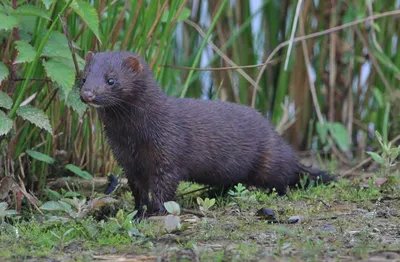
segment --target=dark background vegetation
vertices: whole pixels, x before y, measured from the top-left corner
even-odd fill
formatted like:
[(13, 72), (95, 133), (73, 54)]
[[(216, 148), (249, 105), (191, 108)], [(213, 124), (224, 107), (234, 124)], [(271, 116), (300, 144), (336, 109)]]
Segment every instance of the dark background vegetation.
[[(328, 158), (338, 159), (342, 165), (354, 165), (366, 159), (366, 150), (380, 150), (375, 138), (375, 129), (381, 133), (384, 141), (397, 140), (400, 128), (400, 80), (399, 1), (330, 0), (326, 1), (305, 0), (296, 14), (298, 1), (280, 0), (250, 1), (207, 0), (185, 1), (148, 0), (122, 1), (95, 0), (91, 1), (7, 1), (0, 1), (0, 91), (0, 132), (1, 136), (0, 179), (13, 178), (18, 188), (15, 200), (21, 202), (21, 196), (29, 191), (40, 194), (50, 179), (76, 174), (81, 177), (103, 176), (118, 169), (104, 138), (95, 110), (80, 103), (75, 83), (84, 64), (83, 57), (87, 51), (128, 50), (141, 54), (153, 69), (156, 78), (164, 90), (171, 96), (210, 99), (215, 97), (255, 107), (262, 112), (276, 125), (277, 129), (297, 151), (312, 150)], [(326, 30), (321, 34), (311, 35)]]

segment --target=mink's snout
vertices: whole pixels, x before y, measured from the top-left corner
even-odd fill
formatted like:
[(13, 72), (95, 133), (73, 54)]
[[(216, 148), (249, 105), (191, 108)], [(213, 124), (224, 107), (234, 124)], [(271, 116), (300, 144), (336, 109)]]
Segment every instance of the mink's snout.
[(82, 90), (80, 93), (80, 97), (82, 102), (87, 103), (91, 103), (93, 102), (95, 98), (95, 94), (91, 91), (86, 90)]

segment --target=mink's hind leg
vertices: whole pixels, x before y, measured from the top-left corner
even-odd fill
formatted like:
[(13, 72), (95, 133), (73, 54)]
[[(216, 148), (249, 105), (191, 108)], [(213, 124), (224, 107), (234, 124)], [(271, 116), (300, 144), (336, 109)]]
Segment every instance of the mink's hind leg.
[(263, 188), (268, 189), (272, 192), (273, 191), (277, 192), (279, 196), (285, 195), (287, 191), (287, 187), (289, 183), (291, 165), (289, 161), (281, 163), (281, 159), (277, 159), (275, 154), (274, 156), (267, 151), (262, 154), (259, 160), (258, 164), (251, 173), (248, 180), (248, 184), (259, 188)]

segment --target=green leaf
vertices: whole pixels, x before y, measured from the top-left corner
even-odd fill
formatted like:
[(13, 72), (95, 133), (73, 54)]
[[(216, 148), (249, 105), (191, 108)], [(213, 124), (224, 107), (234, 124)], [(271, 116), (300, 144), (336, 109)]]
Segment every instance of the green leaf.
[(35, 49), (27, 42), (25, 41), (15, 41), (16, 47), (18, 51), (18, 55), (16, 60), (15, 63), (20, 63), (31, 62), (34, 60), (36, 53)]
[[(181, 22), (185, 20), (190, 17), (191, 12), (190, 9), (186, 8), (183, 8), (179, 15), (178, 14), (177, 22)], [(170, 10), (165, 10), (162, 15), (161, 18), (161, 22), (163, 23), (172, 22), (168, 20), (170, 15)], [(171, 17), (171, 21), (173, 18), (174, 17)]]
[(70, 50), (68, 44), (68, 40), (65, 35), (57, 31), (52, 31), (49, 38), (45, 45), (42, 53), (41, 56), (51, 57), (52, 58), (59, 57), (63, 58), (72, 59), (71, 51)]
[(384, 100), (383, 95), (379, 88), (374, 87), (372, 90), (372, 92), (374, 96), (377, 101), (380, 108), (382, 108), (384, 105)]
[(341, 123), (336, 122), (334, 123), (329, 123), (328, 125), (333, 139), (342, 151), (348, 151), (350, 145), (347, 130), (343, 124)]
[(167, 201), (169, 202), (165, 202), (164, 205), (165, 209), (171, 214), (175, 215), (175, 216), (180, 214), (180, 208), (179, 204), (173, 201)]
[[(79, 92), (80, 92), (78, 88), (76, 87), (72, 88), (72, 89), (68, 95), (66, 103), (68, 107), (69, 106), (76, 112), (77, 112), (80, 117), (83, 115), (87, 107), (87, 105), (81, 101)], [(64, 92), (58, 92), (61, 99), (65, 101), (65, 96)], [(59, 90), (61, 91), (63, 89)]]
[(27, 105), (22, 107), (18, 108), (17, 113), (20, 117), (43, 129), (47, 131), (51, 134), (53, 134), (53, 131), (49, 121), (48, 117), (42, 110), (29, 105)]
[(375, 132), (376, 138), (377, 136), (378, 141), (380, 144), (382, 148), (384, 148), (383, 139), (379, 131), (377, 129)]
[(399, 75), (400, 74), (400, 70), (391, 60), (391, 59), (382, 52), (380, 52), (377, 48), (372, 45), (372, 50), (376, 57), (382, 65), (386, 66), (387, 68), (397, 75)]
[(0, 83), (5, 79), (8, 77), (9, 73), (9, 71), (7, 67), (6, 67), (4, 63), (0, 62)]
[(378, 154), (374, 152), (367, 152), (367, 154), (369, 154), (375, 162), (379, 163), (380, 164), (384, 164), (384, 161), (382, 157)]
[(7, 134), (12, 128), (13, 126), (13, 121), (9, 118), (8, 117), (4, 112), (0, 110), (0, 136), (3, 135)]
[(396, 160), (400, 152), (400, 150), (397, 148), (392, 148), (391, 150), (390, 148), (389, 155), (390, 157), (393, 161)]
[(74, 0), (71, 4), (70, 6), (82, 19), (88, 26), (90, 30), (94, 33), (98, 40), (101, 42), (101, 40), (99, 34), (99, 20), (98, 15), (96, 10), (90, 3), (79, 0)]
[(42, 0), (42, 2), (47, 10), (50, 8), (51, 4), (54, 4), (52, 3), (56, 2), (56, 0)]
[(47, 61), (43, 61), (43, 65), (46, 71), (47, 75), (48, 76), (53, 80), (51, 81), (57, 82), (61, 87), (66, 95), (68, 95), (72, 88), (74, 84), (75, 78), (75, 71), (65, 64), (53, 59), (51, 59)]
[(327, 140), (328, 132), (328, 125), (324, 124), (323, 126), (320, 122), (317, 122), (316, 126), (317, 132), (322, 143), (322, 144), (326, 144)]
[(0, 14), (0, 22), (1, 20), (0, 26), (0, 30), (12, 30), (13, 28), (18, 26), (18, 19), (13, 16), (9, 16), (5, 14), (1, 13)]
[(65, 206), (59, 202), (55, 201), (47, 201), (49, 202), (45, 202), (40, 208), (41, 209), (49, 211), (65, 211), (67, 210)]
[(210, 198), (206, 198), (205, 200), (207, 207), (207, 208), (211, 208), (215, 203), (216, 199), (215, 201), (215, 198), (209, 199)]
[(55, 163), (55, 159), (47, 155), (37, 151), (27, 150), (26, 149), (26, 153), (33, 158), (38, 160), (49, 164), (53, 164)]
[(61, 199), (62, 195), (61, 197), (61, 194), (56, 191), (52, 190), (47, 188), (46, 190), (48, 198), (52, 200), (57, 200)]
[(47, 12), (42, 9), (37, 7), (33, 5), (23, 5), (15, 9), (11, 12), (12, 15), (29, 16), (36, 16), (41, 17), (48, 20), (51, 20), (50, 17)]
[(0, 107), (3, 108), (7, 109), (11, 109), (13, 102), (10, 96), (6, 93), (0, 90)]
[(203, 206), (204, 205), (204, 201), (201, 197), (197, 197), (197, 202), (199, 206)]
[(67, 169), (80, 177), (84, 179), (93, 179), (93, 176), (89, 173), (86, 171), (84, 171), (78, 167), (72, 164), (68, 164), (64, 167)]
[(190, 9), (189, 9), (186, 7), (184, 7), (180, 13), (177, 19), (177, 22), (180, 22), (185, 20), (190, 17), (191, 13)]
[(66, 192), (64, 195), (64, 197), (77, 197), (81, 195), (82, 194), (80, 194), (76, 192), (68, 191), (70, 192)]

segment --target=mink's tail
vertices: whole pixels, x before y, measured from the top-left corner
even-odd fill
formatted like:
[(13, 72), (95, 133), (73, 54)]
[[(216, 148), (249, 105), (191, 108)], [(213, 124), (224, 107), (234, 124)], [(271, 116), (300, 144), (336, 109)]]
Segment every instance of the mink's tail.
[(302, 164), (299, 163), (298, 166), (300, 177), (301, 178), (308, 175), (307, 184), (312, 181), (319, 184), (328, 184), (331, 182), (335, 182), (337, 181), (337, 177), (328, 173), (328, 172), (315, 168), (310, 167), (312, 166), (306, 166)]

